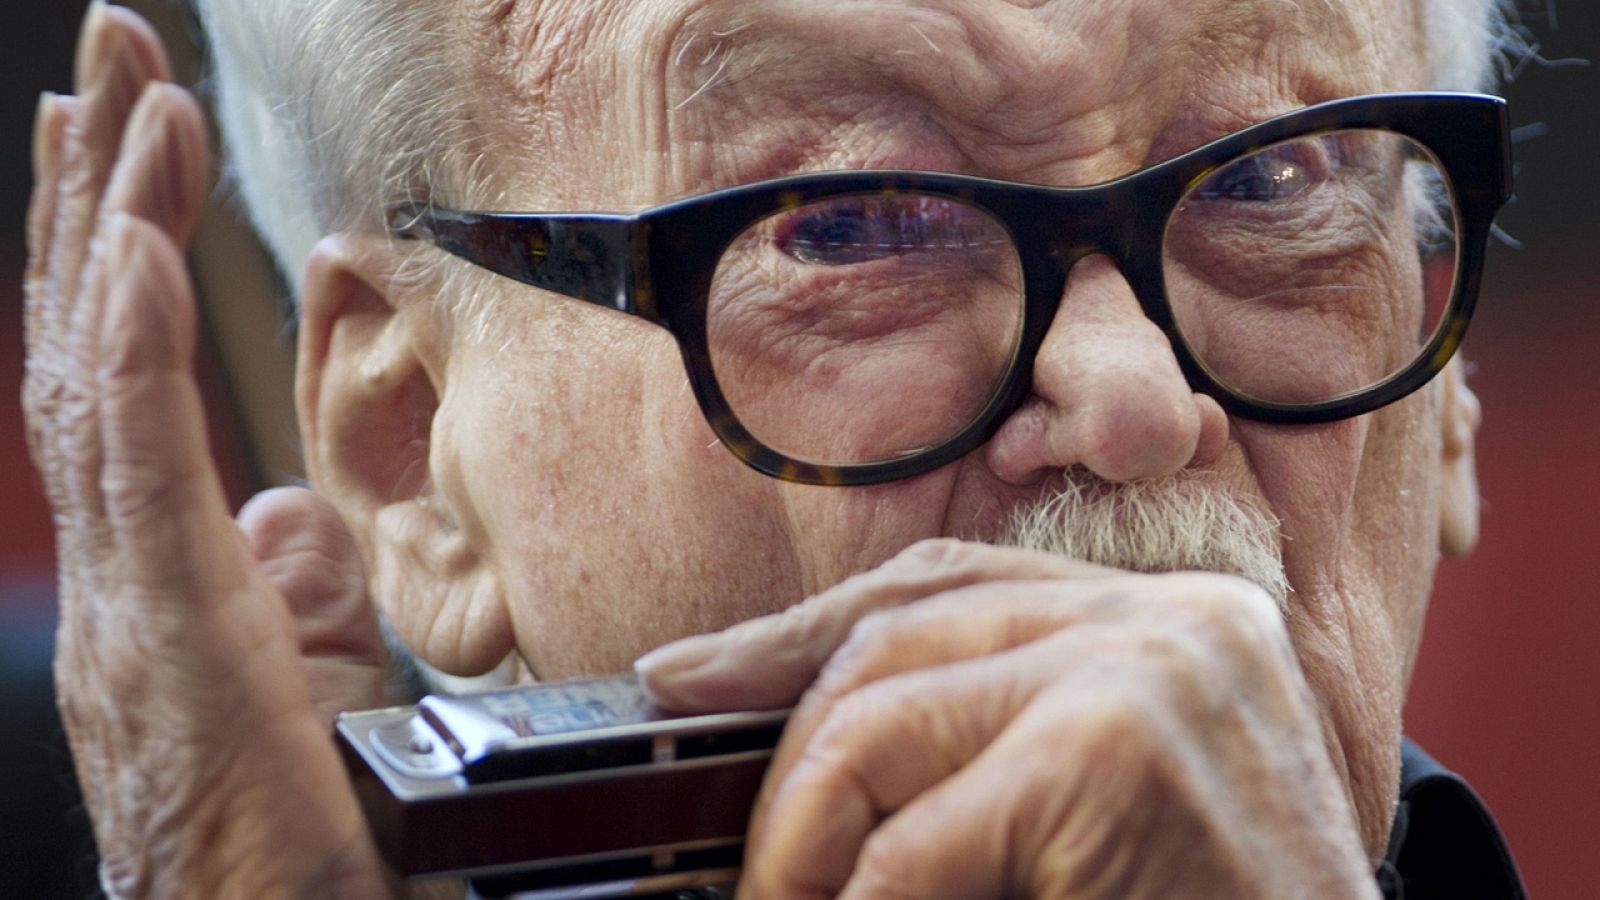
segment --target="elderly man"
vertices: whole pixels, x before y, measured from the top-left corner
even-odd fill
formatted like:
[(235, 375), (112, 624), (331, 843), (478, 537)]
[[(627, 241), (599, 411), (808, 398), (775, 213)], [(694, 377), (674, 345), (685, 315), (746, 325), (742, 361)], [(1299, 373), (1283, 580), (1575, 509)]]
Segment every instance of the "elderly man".
[(1497, 837), (1463, 789), (1446, 826), (1404, 813), (1400, 713), (1436, 560), (1474, 542), (1476, 403), (1450, 359), (1470, 311), (1487, 223), (1507, 190), (1501, 110), (1488, 98), (1366, 94), (1476, 85), (1485, 74), (1494, 20), (1488, 1), (1140, 0), (525, 1), (207, 0), (223, 125), (247, 206), (296, 284), (300, 316), (297, 400), (312, 488), (266, 493), (231, 521), (209, 464), (190, 358), (196, 325), (182, 255), (204, 193), (207, 158), (199, 110), (167, 77), (159, 45), (127, 11), (93, 5), (81, 38), (76, 97), (46, 97), (39, 116), (28, 294), (30, 439), (56, 511), (61, 571), (59, 693), (113, 896), (378, 896), (392, 891), (327, 732), (332, 712), (382, 703), (384, 653), (373, 604), (421, 659), (452, 673), (484, 672), (514, 652), (531, 679), (636, 668), (660, 702), (686, 711), (797, 706), (757, 804), (740, 892), (751, 897), (1375, 896), (1399, 874), (1414, 890), (1520, 891)]

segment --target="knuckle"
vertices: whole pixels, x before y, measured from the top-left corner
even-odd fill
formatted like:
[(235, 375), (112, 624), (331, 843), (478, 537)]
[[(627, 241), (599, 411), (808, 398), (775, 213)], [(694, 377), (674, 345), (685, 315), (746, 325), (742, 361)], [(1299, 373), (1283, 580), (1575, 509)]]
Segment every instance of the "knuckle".
[(301, 552), (321, 551), (338, 559), (344, 550), (354, 551), (354, 543), (349, 531), (333, 509), (309, 489), (286, 486), (265, 491), (250, 499), (239, 512), (238, 521), (251, 535), (259, 553), (264, 556), (291, 556)]
[[(813, 596), (780, 612), (773, 621), (780, 636), (800, 646), (812, 647), (825, 646), (834, 638), (837, 620), (844, 608), (833, 592)], [(760, 624), (763, 620), (752, 620), (748, 628), (743, 622), (729, 630), (742, 636), (766, 638), (769, 630)]]
[(364, 585), (359, 569), (347, 558), (324, 546), (299, 546), (289, 552), (262, 562), (262, 568), (269, 581), (284, 597), (294, 612), (308, 614), (318, 609), (328, 607), (342, 599), (362, 593)]
[(1286, 628), (1276, 602), (1262, 588), (1240, 577), (1210, 573), (1186, 573), (1174, 577), (1182, 580), (1176, 596), (1186, 622), (1204, 636), (1216, 642), (1225, 650), (1242, 651), (1270, 645), (1286, 637)]
[(976, 545), (953, 538), (928, 538), (913, 543), (891, 558), (883, 568), (897, 570), (924, 570), (930, 568), (952, 568), (960, 566), (971, 559)]
[(925, 874), (924, 866), (918, 862), (920, 854), (899, 829), (879, 828), (870, 834), (862, 847), (853, 878), (865, 889), (861, 894), (882, 900), (911, 900), (924, 895), (918, 888)]
[(68, 221), (84, 218), (91, 214), (97, 203), (104, 177), (93, 165), (66, 165), (58, 182), (57, 217)]
[[(24, 279), (24, 309), (32, 315), (59, 305), (61, 293), (57, 283), (49, 271), (50, 260), (41, 247), (40, 251), (32, 252), (27, 261)], [(31, 330), (28, 336), (32, 341), (42, 336)]]
[(864, 731), (863, 724), (882, 719), (885, 712), (886, 698), (882, 690), (873, 690), (873, 685), (843, 693), (832, 705), (813, 737), (811, 748), (822, 758), (847, 765), (850, 755), (847, 748), (857, 745)]
[(825, 664), (819, 676), (818, 687), (823, 694), (835, 696), (846, 693), (869, 681), (896, 657), (900, 643), (900, 621), (903, 617), (897, 607), (869, 612), (853, 623), (840, 646)]
[(963, 559), (967, 554), (971, 545), (956, 538), (942, 537), (920, 539), (904, 549), (896, 558), (912, 560), (928, 563), (937, 563), (953, 559)]
[(841, 649), (841, 654), (858, 655), (870, 655), (876, 652), (876, 648), (884, 644), (893, 642), (894, 636), (899, 629), (899, 623), (903, 616), (900, 608), (876, 609), (865, 614), (853, 624)]
[(144, 467), (128, 465), (109, 465), (100, 482), (100, 490), (108, 515), (131, 529), (137, 529), (141, 523), (149, 519), (150, 510), (162, 508), (170, 496), (173, 486), (163, 474)]
[(1090, 770), (1096, 770), (1100, 766), (1112, 766), (1124, 772), (1144, 770), (1152, 766), (1162, 742), (1159, 716), (1146, 704), (1124, 697), (1114, 700), (1108, 699), (1088, 711), (1073, 727), (1080, 730), (1083, 757)]

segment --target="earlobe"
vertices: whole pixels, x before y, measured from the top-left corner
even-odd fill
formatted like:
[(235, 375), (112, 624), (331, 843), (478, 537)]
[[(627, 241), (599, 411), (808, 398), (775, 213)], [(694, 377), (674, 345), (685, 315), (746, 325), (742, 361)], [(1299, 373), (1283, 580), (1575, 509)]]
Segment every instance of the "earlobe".
[(1480, 403), (1466, 383), (1459, 356), (1440, 375), (1443, 396), (1440, 415), (1441, 429), (1440, 552), (1446, 557), (1461, 557), (1469, 553), (1477, 542), (1480, 503), (1475, 465), (1475, 440), (1482, 416)]
[(479, 674), (500, 663), (512, 648), (512, 633), (497, 574), (487, 563), (476, 528), (462, 528), (469, 513), (459, 492), (449, 488), (460, 481), (434, 440), (449, 348), (427, 302), (408, 303), (392, 277), (396, 261), (383, 243), (351, 234), (326, 237), (314, 250), (301, 287), (301, 319), (296, 394), (308, 473), (315, 488), (337, 506), (363, 548), (373, 600), (402, 640), (432, 666), (456, 674)]

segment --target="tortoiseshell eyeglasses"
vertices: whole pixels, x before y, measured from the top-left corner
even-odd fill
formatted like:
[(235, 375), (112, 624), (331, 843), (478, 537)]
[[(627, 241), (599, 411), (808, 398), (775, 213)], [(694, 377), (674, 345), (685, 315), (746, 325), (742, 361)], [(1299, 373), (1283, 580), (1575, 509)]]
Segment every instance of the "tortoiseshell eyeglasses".
[(1510, 155), (1504, 100), (1472, 94), (1416, 93), (1362, 96), (1284, 114), (1103, 185), (1052, 187), (915, 171), (850, 171), (798, 175), (720, 190), (631, 214), (457, 212), (414, 203), (390, 211), (395, 236), (428, 240), (457, 256), (538, 288), (639, 316), (670, 330), (680, 346), (691, 385), (714, 432), (742, 461), (769, 475), (806, 484), (859, 485), (910, 477), (949, 463), (984, 443), (1029, 394), (1035, 357), (1057, 312), (1072, 265), (1093, 253), (1115, 260), (1150, 320), (1162, 329), (1190, 386), (1215, 398), (1230, 415), (1272, 423), (1321, 423), (1367, 413), (1415, 391), (1441, 370), (1461, 341), (1473, 308), (1492, 219), (1510, 191)]

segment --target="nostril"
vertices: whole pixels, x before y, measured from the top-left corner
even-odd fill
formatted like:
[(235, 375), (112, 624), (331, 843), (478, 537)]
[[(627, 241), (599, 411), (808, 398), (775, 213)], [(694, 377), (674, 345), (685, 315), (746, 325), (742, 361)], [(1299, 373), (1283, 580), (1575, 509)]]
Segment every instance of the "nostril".
[(1081, 406), (1062, 408), (1037, 397), (1015, 412), (985, 448), (986, 465), (1002, 481), (1019, 486), (1031, 486), (1070, 466), (1082, 466), (1107, 481), (1122, 482), (1169, 475), (1188, 466), (1207, 464), (1222, 452), (1227, 436), (1226, 418), (1213, 400), (1195, 395), (1172, 397), (1156, 392), (1143, 395), (1100, 396)]
[(1043, 404), (1035, 397), (1012, 414), (984, 448), (985, 463), (992, 473), (1007, 484), (1024, 487), (1036, 485), (1045, 478), (1055, 466), (1045, 452), (1045, 421)]

